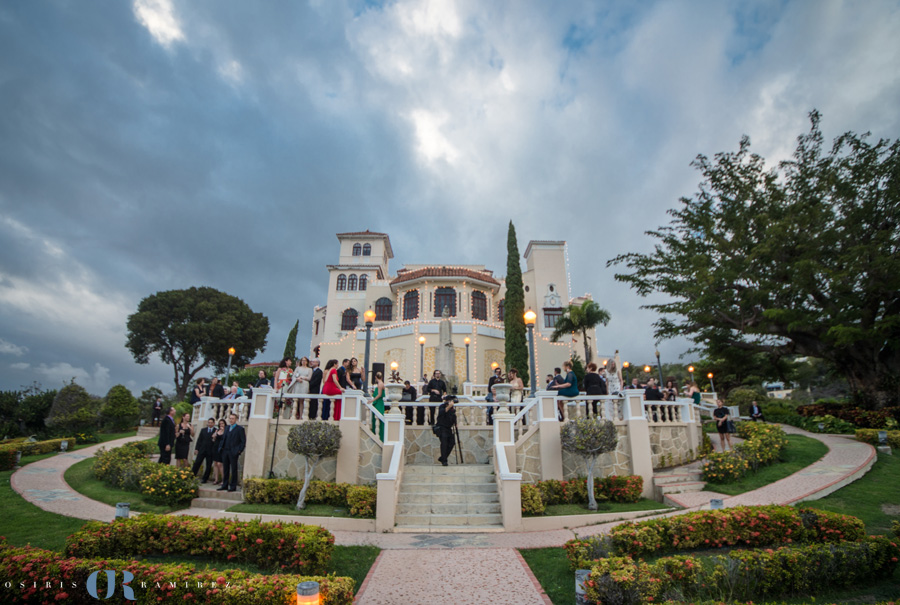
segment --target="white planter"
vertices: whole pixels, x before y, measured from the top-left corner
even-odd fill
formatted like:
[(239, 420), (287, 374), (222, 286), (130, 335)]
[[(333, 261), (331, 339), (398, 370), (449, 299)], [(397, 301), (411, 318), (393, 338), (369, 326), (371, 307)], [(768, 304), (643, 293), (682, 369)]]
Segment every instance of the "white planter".
[(510, 392), (513, 386), (509, 384), (495, 384), (493, 387), (494, 396), (496, 402), (501, 403), (508, 403), (510, 400)]
[(404, 387), (403, 383), (386, 383), (385, 386), (385, 400), (391, 402), (398, 402), (401, 400)]

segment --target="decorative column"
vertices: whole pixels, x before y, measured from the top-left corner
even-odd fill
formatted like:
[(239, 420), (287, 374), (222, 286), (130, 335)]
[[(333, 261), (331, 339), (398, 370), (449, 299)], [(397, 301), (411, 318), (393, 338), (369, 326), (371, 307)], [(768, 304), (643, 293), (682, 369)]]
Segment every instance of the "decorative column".
[[(272, 441), (269, 431), (269, 424), (274, 412), (275, 393), (270, 389), (254, 389), (250, 416), (246, 428), (246, 434), (247, 442), (244, 455), (244, 463), (241, 469), (243, 477), (264, 477), (266, 473), (266, 466), (271, 459), (272, 447)], [(286, 447), (286, 440), (282, 440), (282, 444)]]
[(554, 479), (563, 480), (563, 469), (560, 430), (561, 424), (558, 419), (557, 412), (556, 395), (555, 391), (540, 391), (535, 394), (538, 399), (539, 424), (538, 429), (541, 463), (541, 480)]
[(363, 394), (361, 390), (344, 390), (342, 408), (342, 415), (339, 425), (341, 432), (341, 443), (337, 458), (336, 482), (356, 484), (358, 480), (359, 454), (360, 444), (360, 423)]
[(654, 491), (651, 442), (650, 443), (649, 425), (643, 411), (643, 399), (644, 391), (639, 389), (626, 389), (625, 394), (625, 419), (628, 431), (628, 436), (632, 474), (643, 476), (643, 497), (652, 499)]

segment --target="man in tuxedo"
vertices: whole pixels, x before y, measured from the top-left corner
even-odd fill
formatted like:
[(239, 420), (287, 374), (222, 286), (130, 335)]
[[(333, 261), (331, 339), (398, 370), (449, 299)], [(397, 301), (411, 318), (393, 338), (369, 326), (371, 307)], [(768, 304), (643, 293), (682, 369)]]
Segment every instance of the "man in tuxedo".
[[(319, 366), (320, 364), (320, 359), (312, 359), (309, 364), (313, 370), (309, 382), (309, 394), (320, 394), (323, 375), (323, 373)], [(315, 420), (318, 413), (318, 399), (309, 399), (309, 420)], [(330, 409), (330, 400), (323, 400), (323, 419), (328, 420)]]
[(192, 473), (196, 476), (202, 466), (204, 459), (206, 462), (206, 470), (202, 479), (202, 483), (207, 483), (213, 466), (213, 454), (214, 450), (213, 437), (215, 430), (215, 421), (211, 416), (207, 421), (207, 426), (198, 432), (195, 450), (195, 461), (192, 468)]
[(752, 401), (750, 409), (750, 418), (755, 421), (765, 421), (760, 407), (756, 401)]
[(222, 454), (224, 478), (222, 485), (217, 491), (223, 491), (236, 492), (238, 477), (238, 460), (246, 445), (246, 435), (243, 427), (237, 424), (237, 414), (231, 413), (228, 419), (229, 427), (225, 430)]
[(348, 370), (350, 363), (350, 359), (344, 359), (341, 364), (337, 371), (338, 381), (340, 385), (343, 389), (347, 389), (351, 387), (348, 380)]
[(163, 418), (160, 426), (160, 430), (158, 444), (160, 451), (159, 463), (169, 465), (171, 462), (171, 456), (175, 441), (175, 428), (174, 415), (176, 411), (174, 407), (170, 407), (167, 415)]

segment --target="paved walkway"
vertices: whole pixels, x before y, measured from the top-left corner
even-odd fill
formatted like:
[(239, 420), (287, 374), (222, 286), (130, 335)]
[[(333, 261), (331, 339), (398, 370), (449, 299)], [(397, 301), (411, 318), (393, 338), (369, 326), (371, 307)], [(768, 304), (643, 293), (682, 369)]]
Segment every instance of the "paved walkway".
[[(357, 604), (388, 603), (430, 604), (444, 601), (451, 593), (456, 603), (526, 604), (550, 603), (516, 548), (559, 547), (573, 537), (602, 534), (619, 523), (615, 522), (563, 530), (511, 533), (422, 534), (408, 533), (373, 533), (334, 531), (335, 543), (341, 545), (374, 545), (383, 549), (357, 596)], [(725, 506), (772, 504), (786, 504), (823, 497), (864, 475), (875, 462), (877, 455), (874, 447), (845, 437), (814, 434), (789, 426), (783, 426), (785, 432), (818, 439), (829, 447), (829, 453), (820, 460), (785, 479), (744, 494), (731, 497), (711, 492), (699, 492), (675, 495), (686, 508), (658, 516), (671, 516), (708, 507), (710, 498), (723, 498)], [(12, 475), (11, 486), (27, 500), (48, 511), (84, 519), (113, 520), (115, 511), (113, 507), (89, 499), (72, 490), (64, 481), (63, 474), (68, 467), (95, 453), (100, 446), (94, 446), (71, 453), (59, 455), (29, 464)], [(191, 508), (179, 514), (252, 519), (258, 515), (222, 512)], [(110, 448), (138, 438), (134, 437), (102, 444)]]

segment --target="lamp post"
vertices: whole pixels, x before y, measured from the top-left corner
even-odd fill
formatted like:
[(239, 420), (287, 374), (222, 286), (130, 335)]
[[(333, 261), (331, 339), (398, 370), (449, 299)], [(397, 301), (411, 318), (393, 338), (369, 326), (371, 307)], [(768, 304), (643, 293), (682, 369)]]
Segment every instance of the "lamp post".
[(655, 354), (657, 361), (660, 380), (659, 385), (661, 389), (664, 385), (664, 382), (660, 358), (660, 353), (658, 349), (656, 349)]
[(232, 363), (232, 358), (236, 351), (234, 347), (228, 349), (229, 356), (227, 372), (226, 382), (225, 386), (228, 387), (230, 382), (230, 371)]
[(468, 383), (470, 380), (470, 344), (471, 340), (467, 335), (464, 339), (466, 350), (466, 382)]
[(368, 385), (371, 379), (370, 374), (370, 367), (369, 363), (370, 351), (371, 331), (376, 315), (376, 314), (371, 308), (364, 312), (364, 316), (366, 329), (366, 335), (365, 354), (364, 367), (365, 377), (363, 387), (363, 391), (366, 396), (368, 396)]
[(713, 379), (713, 374), (711, 371), (707, 376), (710, 381), (711, 387), (711, 392), (715, 392), (714, 384)]
[(630, 388), (630, 383), (629, 370), (631, 365), (629, 361), (624, 361), (622, 365), (625, 371), (626, 384), (625, 388)]
[(531, 397), (535, 397), (536, 392), (537, 379), (536, 374), (534, 344), (534, 327), (537, 315), (530, 309), (524, 313), (524, 321), (528, 330), (530, 369)]
[(687, 368), (691, 376), (691, 382), (694, 382), (694, 373), (695, 369), (693, 365), (691, 365)]
[(420, 336), (418, 339), (420, 346), (420, 370), (423, 377), (425, 376), (424, 363), (424, 346), (426, 339), (424, 336)]

